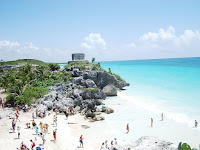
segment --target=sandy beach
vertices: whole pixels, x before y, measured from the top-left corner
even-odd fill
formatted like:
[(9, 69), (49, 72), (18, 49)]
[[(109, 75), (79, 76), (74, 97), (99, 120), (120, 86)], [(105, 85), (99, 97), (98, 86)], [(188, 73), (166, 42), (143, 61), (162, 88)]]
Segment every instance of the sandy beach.
[[(13, 150), (19, 148), (22, 141), (30, 148), (31, 144), (30, 140), (33, 139), (37, 146), (41, 146), (44, 150), (52, 150), (56, 149), (63, 150), (74, 150), (78, 149), (93, 150), (99, 150), (103, 141), (108, 140), (108, 146), (110, 146), (110, 142), (116, 138), (119, 145), (124, 145), (136, 140), (143, 136), (151, 136), (158, 137), (159, 139), (168, 141), (174, 144), (175, 147), (180, 142), (186, 142), (192, 146), (197, 148), (199, 146), (200, 136), (199, 131), (195, 128), (191, 128), (184, 124), (177, 123), (169, 119), (165, 119), (164, 121), (160, 121), (160, 116), (157, 114), (150, 113), (147, 111), (139, 108), (135, 109), (135, 114), (130, 114), (131, 119), (129, 119), (130, 129), (129, 134), (125, 134), (126, 132), (126, 126), (127, 120), (122, 118), (120, 123), (114, 122), (119, 118), (122, 102), (118, 101), (124, 96), (122, 93), (119, 93), (118, 98), (108, 98), (105, 102), (108, 106), (113, 99), (116, 99), (115, 104), (111, 106), (115, 109), (115, 112), (111, 114), (101, 114), (105, 117), (104, 121), (93, 122), (89, 122), (89, 120), (85, 120), (79, 113), (70, 117), (67, 120), (64, 114), (58, 114), (58, 123), (57, 127), (53, 123), (53, 117), (55, 112), (51, 111), (49, 117), (48, 115), (44, 118), (39, 118), (35, 119), (37, 126), (40, 122), (49, 124), (49, 132), (45, 136), (46, 141), (44, 145), (42, 143), (42, 138), (35, 135), (35, 129), (26, 129), (26, 123), (32, 123), (32, 113), (35, 113), (35, 109), (29, 110), (29, 112), (24, 112), (20, 111), (19, 121), (16, 122), (16, 128), (17, 126), (21, 127), (21, 136), (18, 140), (17, 130), (13, 134), (12, 127), (12, 120), (8, 116), (14, 117), (16, 110), (13, 108), (6, 108), (4, 109), (0, 108), (0, 116), (4, 117), (0, 121), (0, 134), (1, 132), (0, 145), (1, 149)], [(153, 115), (154, 121), (154, 126), (155, 127), (151, 128), (148, 118)], [(80, 148), (79, 137), (83, 135), (84, 148)], [(53, 130), (57, 129), (57, 139), (54, 143), (53, 136)], [(86, 129), (81, 126), (86, 125), (90, 127)], [(35, 136), (37, 139), (35, 142)], [(74, 124), (67, 124), (72, 123)]]

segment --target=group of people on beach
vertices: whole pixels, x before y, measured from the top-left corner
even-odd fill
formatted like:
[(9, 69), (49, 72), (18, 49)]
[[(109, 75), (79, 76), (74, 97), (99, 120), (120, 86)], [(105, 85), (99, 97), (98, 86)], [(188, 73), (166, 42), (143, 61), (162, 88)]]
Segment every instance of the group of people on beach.
[(117, 138), (114, 138), (114, 140), (111, 140), (110, 145), (109, 147), (108, 142), (106, 139), (105, 142), (102, 143), (101, 148), (100, 150), (107, 150), (108, 149), (113, 150), (117, 150), (116, 145), (117, 147)]

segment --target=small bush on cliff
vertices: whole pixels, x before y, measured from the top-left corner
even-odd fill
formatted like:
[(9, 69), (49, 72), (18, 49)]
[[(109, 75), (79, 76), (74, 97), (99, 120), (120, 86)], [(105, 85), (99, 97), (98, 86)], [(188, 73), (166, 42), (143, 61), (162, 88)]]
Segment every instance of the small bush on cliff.
[(51, 63), (48, 65), (51, 71), (59, 70), (60, 68), (59, 64), (53, 63)]

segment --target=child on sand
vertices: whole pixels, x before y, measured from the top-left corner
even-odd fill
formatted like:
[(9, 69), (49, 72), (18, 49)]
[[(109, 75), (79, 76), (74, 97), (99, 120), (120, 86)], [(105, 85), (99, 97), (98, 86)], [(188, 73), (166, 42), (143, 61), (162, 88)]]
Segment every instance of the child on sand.
[(80, 146), (81, 148), (81, 144), (83, 149), (83, 136), (81, 134), (80, 139)]

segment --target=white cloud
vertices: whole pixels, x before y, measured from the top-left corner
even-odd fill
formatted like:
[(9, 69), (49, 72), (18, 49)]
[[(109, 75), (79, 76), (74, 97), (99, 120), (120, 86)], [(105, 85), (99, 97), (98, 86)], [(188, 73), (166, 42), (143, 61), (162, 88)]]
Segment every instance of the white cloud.
[(85, 42), (83, 43), (81, 43), (81, 47), (88, 49), (95, 48), (101, 48), (106, 49), (106, 41), (105, 43), (104, 39), (102, 39), (100, 34), (94, 33), (90, 33), (89, 36), (84, 38)]
[(5, 40), (1, 40), (3, 41), (0, 41), (0, 59), (2, 59), (6, 61), (10, 60), (25, 59), (37, 59), (48, 62), (66, 62), (70, 60), (71, 60), (71, 55), (72, 51), (66, 50), (62, 50), (54, 48), (40, 48), (36, 46), (31, 42), (22, 43), (9, 41)]
[(165, 30), (162, 28), (157, 31), (159, 32), (149, 32), (139, 37), (138, 40), (133, 43), (132, 41), (130, 44), (126, 44), (127, 47), (131, 47), (131, 46), (135, 47), (135, 45), (137, 45), (137, 49), (162, 49), (167, 50), (168, 48), (169, 52), (171, 50), (182, 50), (186, 48), (199, 48), (200, 46), (200, 33), (199, 31), (185, 30), (184, 33), (178, 36), (175, 33), (175, 29), (171, 26), (170, 26)]
[(132, 42), (129, 44), (124, 45), (127, 47), (133, 48), (136, 48), (136, 44)]

